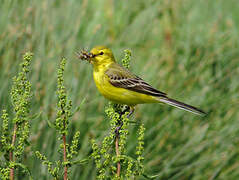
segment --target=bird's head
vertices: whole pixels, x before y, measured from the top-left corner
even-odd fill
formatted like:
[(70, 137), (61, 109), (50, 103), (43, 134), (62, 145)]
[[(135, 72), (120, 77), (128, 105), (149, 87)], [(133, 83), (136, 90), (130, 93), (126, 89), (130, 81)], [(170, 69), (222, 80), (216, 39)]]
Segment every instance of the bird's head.
[(96, 46), (88, 53), (85, 51), (80, 51), (82, 52), (78, 54), (78, 57), (81, 59), (89, 61), (93, 66), (97, 66), (107, 64), (109, 64), (115, 61), (112, 51), (108, 48), (104, 46)]

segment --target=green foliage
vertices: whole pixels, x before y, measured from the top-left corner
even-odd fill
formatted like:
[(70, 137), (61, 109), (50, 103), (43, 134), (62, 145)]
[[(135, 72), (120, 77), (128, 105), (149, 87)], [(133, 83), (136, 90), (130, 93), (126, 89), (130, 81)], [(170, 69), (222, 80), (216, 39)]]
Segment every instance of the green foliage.
[(71, 143), (70, 150), (67, 155), (67, 157), (70, 161), (73, 157), (73, 156), (78, 154), (78, 149), (79, 141), (80, 133), (81, 132), (77, 131), (76, 132)]
[[(44, 155), (43, 155), (38, 151), (35, 152), (36, 157), (41, 160), (43, 165), (46, 165), (49, 173), (56, 179), (61, 179), (62, 177), (64, 167), (65, 169), (67, 179), (69, 179), (68, 174), (70, 172), (69, 169), (70, 168), (72, 164), (71, 160), (76, 156), (78, 155), (78, 149), (80, 132), (76, 131), (70, 146), (66, 141), (66, 135), (68, 134), (69, 128), (70, 119), (72, 116), (72, 101), (68, 100), (66, 89), (64, 83), (64, 75), (66, 60), (65, 58), (62, 58), (60, 65), (57, 72), (57, 96), (58, 98), (57, 109), (58, 107), (56, 119), (53, 126), (56, 130), (60, 136), (59, 140), (62, 139), (62, 143), (59, 146), (59, 150), (60, 154), (63, 158), (63, 162), (62, 160), (57, 160), (53, 162), (47, 159), (48, 158)], [(74, 162), (74, 164), (80, 164), (80, 160), (79, 162)]]
[[(2, 111), (2, 115), (1, 117), (3, 121), (2, 126), (1, 144), (3, 148), (4, 148), (6, 152), (9, 152), (10, 148), (11, 150), (10, 143), (11, 145), (10, 140), (11, 138), (9, 134), (9, 119), (8, 114), (6, 110), (4, 110)], [(7, 159), (8, 154), (5, 154), (5, 155)]]
[(29, 173), (25, 165), (22, 164), (22, 160), (23, 152), (28, 145), (29, 145), (28, 140), (30, 133), (30, 129), (29, 131), (30, 125), (30, 119), (29, 115), (30, 111), (30, 101), (32, 96), (31, 91), (31, 84), (28, 77), (29, 72), (29, 68), (31, 61), (32, 57), (32, 53), (25, 53), (23, 57), (23, 61), (20, 65), (20, 71), (17, 76), (13, 77), (13, 83), (11, 91), (11, 97), (15, 116), (9, 123), (9, 116), (6, 110), (2, 110), (2, 115), (1, 117), (3, 121), (2, 125), (1, 138), (1, 155), (3, 155), (5, 159), (0, 165), (1, 171), (1, 179), (10, 179), (10, 171), (18, 168), (19, 167), (23, 168), (22, 172)]
[[(114, 179), (118, 179), (116, 172), (116, 167), (118, 162), (122, 163), (121, 164), (121, 173), (120, 179), (129, 178), (134, 178), (141, 175), (143, 171), (143, 167), (142, 160), (144, 159), (142, 155), (144, 149), (143, 145), (144, 133), (144, 128), (142, 123), (139, 129), (139, 133), (137, 151), (135, 151), (136, 159), (127, 155), (126, 148), (127, 142), (127, 138), (129, 133), (128, 130), (129, 120), (127, 117), (127, 113), (121, 116), (120, 114), (123, 110), (116, 107), (110, 103), (108, 107), (107, 106), (106, 111), (107, 116), (111, 119), (110, 124), (110, 130), (109, 134), (104, 138), (101, 146), (97, 145), (96, 141), (93, 139), (91, 140), (92, 146), (93, 151), (92, 156), (94, 158), (96, 166), (98, 170), (98, 179), (108, 179), (106, 178)], [(116, 155), (115, 144), (116, 133), (116, 129), (119, 125), (119, 121), (123, 121), (123, 125), (119, 131), (119, 156)]]
[(61, 173), (59, 172), (62, 166), (61, 167), (61, 163), (60, 161), (56, 161), (55, 163), (56, 165), (53, 169), (53, 162), (49, 161), (46, 156), (42, 155), (39, 151), (36, 151), (35, 154), (37, 157), (37, 158), (41, 160), (43, 165), (46, 165), (47, 167), (48, 172), (56, 179), (60, 179), (59, 174)]
[(143, 124), (141, 124), (138, 131), (138, 146), (136, 147), (136, 151), (135, 153), (137, 157), (137, 171), (133, 172), (137, 175), (141, 175), (143, 172), (143, 168), (144, 168), (143, 164), (144, 156), (143, 158), (144, 144), (144, 135), (145, 129)]
[(72, 101), (68, 101), (67, 98), (66, 91), (65, 87), (63, 83), (64, 82), (63, 77), (63, 75), (65, 67), (66, 60), (64, 57), (61, 61), (60, 66), (58, 70), (57, 79), (57, 91), (58, 99), (57, 108), (58, 106), (57, 117), (55, 123), (56, 128), (59, 132), (58, 133), (62, 135), (67, 135), (69, 122), (69, 119), (72, 115), (72, 110), (71, 112), (72, 106)]
[[(139, 129), (138, 145), (135, 153), (138, 158), (135, 159), (127, 155), (126, 146), (129, 133), (129, 118), (127, 117), (128, 113), (123, 105), (117, 104), (109, 103), (108, 107), (106, 107), (105, 111), (107, 116), (110, 120), (110, 131), (108, 135), (104, 137), (101, 147), (98, 145), (94, 139), (91, 140), (92, 146), (93, 151), (92, 156), (94, 158), (98, 173), (97, 179), (117, 179), (134, 178), (141, 175), (143, 171), (143, 167), (142, 160), (144, 159), (142, 155), (144, 149), (143, 144), (144, 146), (144, 131), (145, 129), (142, 124)], [(122, 64), (127, 68), (129, 68), (131, 53), (129, 50), (125, 50), (125, 56), (122, 60)], [(120, 163), (121, 168), (120, 169), (120, 176), (117, 175), (117, 163)]]
[(130, 63), (131, 51), (127, 49), (125, 51), (124, 49), (125, 55), (125, 56), (122, 60), (122, 65), (128, 69), (129, 69), (130, 65)]

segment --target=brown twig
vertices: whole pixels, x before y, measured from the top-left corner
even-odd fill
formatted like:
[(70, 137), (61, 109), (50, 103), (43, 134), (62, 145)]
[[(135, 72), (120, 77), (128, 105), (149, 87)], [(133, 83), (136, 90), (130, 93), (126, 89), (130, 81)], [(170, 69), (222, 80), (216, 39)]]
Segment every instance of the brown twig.
[[(117, 131), (116, 134), (115, 144), (116, 152), (116, 156), (119, 157), (120, 156), (119, 149), (119, 135)], [(117, 163), (117, 176), (120, 177), (120, 171), (121, 167), (120, 162), (119, 160)]]
[[(67, 162), (66, 151), (66, 138), (65, 133), (62, 137), (63, 141), (63, 148), (64, 162)], [(65, 180), (69, 179), (67, 177), (67, 166), (65, 163), (64, 170), (64, 180)]]
[[(15, 124), (14, 127), (12, 138), (12, 142), (11, 146), (13, 147), (15, 143), (16, 138), (17, 124)], [(14, 168), (11, 168), (10, 171), (10, 180), (14, 180)], [(11, 163), (13, 160), (13, 152), (12, 149), (9, 153), (9, 158)]]

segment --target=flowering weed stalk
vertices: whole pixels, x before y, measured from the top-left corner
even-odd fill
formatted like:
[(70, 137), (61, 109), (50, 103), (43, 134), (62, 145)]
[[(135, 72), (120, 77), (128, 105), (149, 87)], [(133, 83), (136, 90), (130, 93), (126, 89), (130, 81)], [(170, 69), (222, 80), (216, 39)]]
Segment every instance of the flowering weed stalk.
[(28, 81), (29, 68), (31, 61), (32, 57), (32, 53), (24, 53), (23, 61), (20, 65), (20, 71), (17, 76), (13, 77), (13, 83), (11, 91), (11, 98), (14, 111), (14, 118), (9, 118), (9, 113), (5, 110), (2, 111), (2, 115), (1, 117), (3, 121), (1, 135), (1, 156), (3, 155), (5, 159), (5, 162), (1, 162), (0, 167), (0, 179), (9, 179), (13, 180), (14, 178), (15, 170), (19, 168), (19, 167), (23, 169), (23, 172), (28, 173), (31, 179), (30, 173), (26, 166), (22, 162), (23, 154), (24, 150), (29, 144), (28, 140), (30, 132), (29, 127), (30, 129), (30, 119), (29, 115), (30, 111), (30, 102), (32, 94), (31, 93), (31, 84), (29, 80)]
[(80, 161), (72, 161), (74, 156), (75, 157), (78, 153), (78, 148), (80, 132), (78, 130), (75, 134), (71, 143), (71, 146), (67, 141), (67, 137), (69, 128), (70, 118), (71, 118), (73, 114), (72, 109), (72, 101), (68, 99), (66, 89), (64, 85), (64, 72), (65, 68), (66, 60), (65, 58), (62, 58), (57, 74), (57, 94), (58, 98), (57, 109), (57, 116), (53, 126), (55, 128), (59, 135), (59, 139), (62, 143), (60, 145), (60, 151), (63, 157), (63, 162), (62, 160), (58, 160), (54, 162), (49, 161), (46, 156), (42, 154), (38, 151), (35, 152), (36, 156), (42, 161), (42, 163), (48, 167), (48, 172), (56, 179), (61, 179), (63, 173), (63, 179), (65, 180), (69, 179), (69, 168), (70, 168), (72, 164), (78, 164), (82, 162)]

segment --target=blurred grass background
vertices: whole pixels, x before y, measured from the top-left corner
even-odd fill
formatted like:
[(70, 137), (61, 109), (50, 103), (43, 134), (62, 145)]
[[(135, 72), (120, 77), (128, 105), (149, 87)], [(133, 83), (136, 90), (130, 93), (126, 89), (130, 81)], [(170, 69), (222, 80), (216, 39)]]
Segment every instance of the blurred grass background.
[[(0, 110), (5, 108), (12, 114), (12, 109), (9, 93), (12, 85), (11, 78), (17, 74), (18, 66), (24, 52), (31, 50), (34, 54), (31, 76), (31, 81), (33, 85), (33, 94), (31, 110), (32, 114), (42, 112), (38, 118), (31, 121), (31, 148), (26, 149), (27, 153), (24, 162), (30, 169), (34, 179), (50, 179), (47, 169), (37, 160), (32, 152), (38, 150), (54, 160), (58, 158), (56, 135), (54, 130), (48, 126), (47, 119), (54, 121), (56, 110), (56, 70), (62, 55), (68, 59), (65, 80), (69, 95), (75, 107), (85, 98), (85, 102), (80, 111), (73, 116), (69, 139), (76, 130), (81, 130), (80, 141), (79, 159), (88, 156), (91, 151), (89, 139), (94, 136), (99, 143), (108, 132), (109, 124), (104, 112), (107, 101), (97, 91), (92, 78), (92, 69), (88, 63), (79, 61), (74, 52), (83, 47), (91, 48), (96, 45), (107, 45), (112, 49), (119, 62), (123, 55), (123, 50), (129, 48), (133, 53), (131, 70), (154, 86), (174, 98), (199, 107), (210, 113), (205, 119), (171, 107), (160, 105), (141, 105), (137, 107), (133, 119), (144, 122), (146, 128), (145, 141), (145, 173), (149, 175), (159, 175), (158, 179), (239, 179), (239, 114), (238, 110), (239, 90), (239, 29), (239, 3), (235, 0), (219, 0), (215, 1), (201, 0), (196, 1), (186, 0), (149, 0), (145, 1), (81, 0), (56, 1), (44, 0), (40, 1), (34, 0), (8, 1), (0, 0)], [(81, 166), (74, 166), (71, 171), (73, 179), (96, 179), (96, 172), (93, 161)], [(131, 125), (127, 148), (129, 155), (134, 156), (137, 126)], [(24, 177), (19, 173), (19, 180)]]

